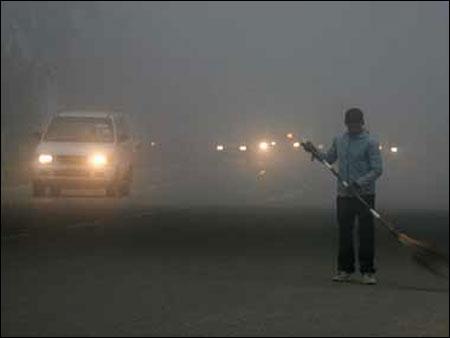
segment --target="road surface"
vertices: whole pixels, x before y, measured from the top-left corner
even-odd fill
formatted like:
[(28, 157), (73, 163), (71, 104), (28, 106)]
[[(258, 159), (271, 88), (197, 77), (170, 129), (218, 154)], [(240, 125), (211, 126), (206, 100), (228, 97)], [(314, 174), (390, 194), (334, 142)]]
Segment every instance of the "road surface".
[[(27, 189), (17, 190), (18, 199), (4, 199), (2, 205), (1, 304), (1, 336), (449, 336), (449, 312), (448, 281), (437, 278), (413, 264), (406, 250), (395, 243), (384, 230), (377, 231), (377, 260), (379, 284), (374, 287), (356, 284), (334, 284), (330, 279), (335, 268), (336, 228), (333, 211), (287, 208), (227, 207), (165, 207), (142, 203), (135, 198), (115, 200), (98, 197), (69, 197), (35, 200), (26, 197)], [(420, 236), (434, 239), (448, 251), (448, 212), (408, 213), (391, 211), (391, 216), (397, 221), (423, 231)]]

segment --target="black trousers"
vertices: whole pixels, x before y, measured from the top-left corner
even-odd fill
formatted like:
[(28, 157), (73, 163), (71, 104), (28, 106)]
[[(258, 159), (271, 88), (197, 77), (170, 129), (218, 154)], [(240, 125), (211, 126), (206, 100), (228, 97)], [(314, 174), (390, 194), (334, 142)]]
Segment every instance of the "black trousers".
[[(353, 273), (355, 269), (354, 236), (354, 228), (356, 220), (358, 219), (358, 229), (359, 247), (358, 254), (361, 273), (375, 273), (374, 262), (374, 256), (375, 252), (374, 243), (374, 221), (373, 216), (361, 202), (354, 197), (337, 197), (337, 212), (339, 227), (339, 243), (338, 266), (338, 270)], [(373, 207), (375, 202), (375, 195), (364, 195), (363, 198), (367, 203)]]

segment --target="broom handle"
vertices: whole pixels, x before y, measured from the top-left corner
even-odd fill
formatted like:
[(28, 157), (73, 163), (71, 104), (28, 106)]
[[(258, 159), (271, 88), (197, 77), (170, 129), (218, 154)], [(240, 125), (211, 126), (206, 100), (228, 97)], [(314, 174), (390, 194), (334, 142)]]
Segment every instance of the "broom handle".
[[(394, 227), (382, 218), (380, 214), (365, 201), (354, 188), (352, 192), (357, 199), (370, 211), (372, 215), (384, 225), (391, 233), (393, 235), (398, 239), (400, 235), (399, 231), (394, 228)], [(342, 178), (333, 166), (324, 159), (319, 156), (316, 150), (312, 155), (322, 163), (338, 180), (346, 189), (350, 187), (349, 183)]]

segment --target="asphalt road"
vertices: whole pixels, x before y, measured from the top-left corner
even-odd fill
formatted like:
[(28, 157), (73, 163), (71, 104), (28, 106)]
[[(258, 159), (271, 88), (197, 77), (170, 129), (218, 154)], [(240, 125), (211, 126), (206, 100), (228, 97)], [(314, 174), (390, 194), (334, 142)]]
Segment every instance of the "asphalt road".
[[(449, 336), (449, 309), (448, 280), (437, 278), (412, 263), (407, 250), (394, 243), (384, 229), (377, 231), (377, 261), (379, 285), (335, 284), (330, 279), (335, 268), (336, 228), (333, 211), (289, 208), (225, 207), (165, 207), (142, 203), (135, 198), (116, 200), (94, 197), (31, 200), (23, 197), (2, 200), (1, 297), (1, 336)], [(448, 212), (391, 212), (393, 218), (423, 238), (433, 239), (448, 252)]]

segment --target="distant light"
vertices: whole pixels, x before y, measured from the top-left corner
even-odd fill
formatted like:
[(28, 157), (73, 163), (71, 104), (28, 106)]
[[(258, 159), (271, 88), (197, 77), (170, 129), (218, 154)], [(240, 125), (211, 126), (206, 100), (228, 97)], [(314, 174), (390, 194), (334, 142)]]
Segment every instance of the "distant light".
[(152, 147), (156, 146), (156, 143), (152, 141), (150, 144), (151, 148)]
[(243, 145), (241, 145), (240, 147), (239, 145), (239, 150), (243, 152), (247, 151), (247, 146)]
[(277, 143), (274, 141), (272, 141), (271, 144), (272, 146), (276, 146)]
[(259, 180), (260, 179), (266, 174), (266, 170), (263, 169), (259, 171), (257, 175), (257, 179)]
[(269, 144), (267, 142), (263, 141), (264, 142), (260, 142), (259, 145), (259, 149), (262, 151), (267, 151), (269, 148)]
[(378, 145), (380, 146), (378, 147), (380, 151), (383, 150), (383, 146), (382, 145)]
[(397, 153), (398, 151), (398, 147), (391, 147), (390, 150), (392, 153)]
[(292, 133), (287, 133), (286, 136), (288, 139), (293, 139), (293, 137), (294, 137)]
[(323, 148), (324, 150), (324, 145), (323, 144), (319, 144), (318, 147), (318, 149), (322, 150)]
[(222, 145), (217, 145), (216, 148), (217, 151), (223, 151), (224, 150), (224, 146)]
[(299, 148), (300, 146), (300, 142), (294, 142), (293, 145), (294, 148)]

